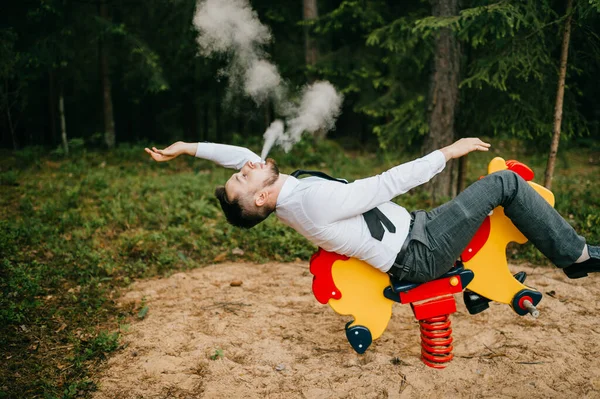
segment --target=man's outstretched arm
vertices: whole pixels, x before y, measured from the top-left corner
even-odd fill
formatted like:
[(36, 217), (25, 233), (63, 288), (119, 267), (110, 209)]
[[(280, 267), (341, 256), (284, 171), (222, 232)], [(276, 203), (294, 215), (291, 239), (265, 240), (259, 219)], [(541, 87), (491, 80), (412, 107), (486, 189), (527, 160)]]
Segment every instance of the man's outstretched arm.
[(188, 143), (179, 141), (162, 150), (155, 147), (144, 149), (155, 161), (160, 162), (169, 161), (181, 155), (188, 155), (212, 161), (224, 167), (235, 169), (241, 169), (247, 161), (257, 162), (261, 162), (260, 157), (247, 148), (229, 145), (212, 143)]
[(308, 217), (323, 224), (332, 222), (361, 214), (408, 191), (417, 186), (425, 183), (442, 170), (448, 160), (461, 157), (473, 151), (488, 151), (490, 145), (476, 138), (469, 138), (459, 140), (451, 145), (433, 152), (426, 156), (410, 162), (396, 166), (379, 175), (363, 179), (344, 185), (325, 185), (311, 190), (310, 195), (306, 195), (303, 207)]

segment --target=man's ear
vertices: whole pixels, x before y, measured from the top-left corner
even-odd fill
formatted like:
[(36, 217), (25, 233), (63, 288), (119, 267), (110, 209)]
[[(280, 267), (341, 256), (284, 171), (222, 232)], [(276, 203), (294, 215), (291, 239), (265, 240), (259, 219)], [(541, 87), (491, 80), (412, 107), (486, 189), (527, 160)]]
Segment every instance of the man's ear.
[(268, 200), (269, 198), (269, 192), (265, 190), (261, 190), (257, 195), (255, 198), (255, 205), (258, 207), (264, 206)]

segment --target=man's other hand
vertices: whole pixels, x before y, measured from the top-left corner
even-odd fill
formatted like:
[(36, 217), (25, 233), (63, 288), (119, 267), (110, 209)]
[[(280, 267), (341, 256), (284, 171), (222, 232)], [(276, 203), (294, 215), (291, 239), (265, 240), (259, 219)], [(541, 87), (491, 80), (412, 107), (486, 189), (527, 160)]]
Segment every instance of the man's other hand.
[(445, 155), (446, 161), (452, 159), (461, 157), (473, 151), (488, 151), (491, 146), (491, 144), (484, 142), (478, 138), (463, 138), (448, 146), (441, 149), (440, 151)]
[(182, 154), (191, 154), (194, 150), (189, 143), (177, 142), (164, 149), (158, 149), (155, 147), (151, 147), (153, 149), (145, 148), (145, 150), (155, 161), (160, 162), (168, 161), (173, 159)]

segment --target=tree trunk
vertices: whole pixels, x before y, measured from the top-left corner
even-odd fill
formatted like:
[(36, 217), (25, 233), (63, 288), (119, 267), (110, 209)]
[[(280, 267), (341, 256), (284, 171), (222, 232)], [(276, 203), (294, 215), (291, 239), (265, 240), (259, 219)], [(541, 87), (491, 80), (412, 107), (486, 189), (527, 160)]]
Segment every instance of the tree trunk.
[[(454, 34), (448, 27), (440, 30), (435, 40), (434, 66), (431, 78), (430, 89), (429, 132), (422, 149), (427, 153), (451, 144), (455, 140), (454, 123), (456, 108), (458, 101), (458, 89), (460, 66), (460, 47)], [(434, 200), (444, 196), (454, 196), (457, 188), (453, 185), (454, 163), (450, 161), (444, 170), (428, 185)], [(433, 16), (440, 17), (453, 16), (458, 14), (458, 0), (431, 0)]]
[(6, 78), (3, 83), (5, 92), (5, 104), (1, 104), (1, 106), (5, 106), (6, 113), (8, 126), (10, 132), (12, 145), (14, 150), (18, 150), (18, 144), (16, 138), (16, 127), (17, 123), (13, 119), (13, 114), (11, 110), (17, 101), (18, 95), (18, 89), (14, 91), (15, 100), (12, 104), (11, 101), (10, 83)]
[(567, 18), (565, 22), (565, 27), (563, 37), (560, 64), (558, 84), (555, 106), (553, 135), (545, 173), (544, 186), (550, 190), (552, 186), (552, 181), (560, 139), (562, 119), (565, 84), (569, 44), (570, 39), (571, 27), (573, 4), (573, 0), (567, 0), (567, 7), (566, 12)]
[(205, 135), (204, 122), (204, 106), (198, 98), (195, 102), (196, 112), (195, 112), (197, 120), (196, 121), (196, 125), (195, 140), (200, 142), (202, 141), (206, 141)]
[(215, 104), (215, 129), (216, 141), (220, 143), (222, 142), (223, 137), (222, 133), (221, 116), (221, 110), (220, 105), (217, 101)]
[(196, 113), (197, 107), (194, 98), (188, 94), (183, 97), (184, 100), (182, 106), (183, 119), (184, 131), (184, 136), (187, 141), (197, 141), (197, 128), (196, 124), (198, 119)]
[[(104, 133), (105, 143), (110, 150), (115, 147), (115, 128), (113, 110), (111, 82), (110, 79), (109, 56), (108, 47), (103, 33), (103, 36), (99, 42), (100, 71), (103, 95)], [(108, 6), (105, 0), (100, 0), (99, 5), (99, 12), (102, 19), (109, 21)]]
[(51, 142), (52, 146), (56, 145), (57, 141), (57, 133), (56, 128), (57, 124), (56, 119), (56, 112), (57, 108), (56, 101), (56, 74), (54, 70), (49, 70), (49, 85), (48, 102), (50, 122), (50, 126)]
[(209, 133), (210, 127), (210, 114), (209, 103), (205, 102), (203, 107), (204, 127), (203, 139), (206, 141), (210, 141), (210, 131)]
[[(318, 50), (316, 42), (310, 35), (310, 26), (304, 26), (305, 44), (305, 60), (307, 66), (312, 66), (316, 64), (318, 57)], [(318, 18), (317, 0), (303, 0), (303, 17), (304, 21), (308, 21), (313, 20)]]
[(10, 108), (6, 108), (7, 116), (7, 120), (9, 127), (10, 132), (11, 134), (11, 138), (13, 146), (14, 151), (18, 150), (18, 146), (15, 135), (15, 128), (12, 119)]
[(65, 112), (64, 103), (64, 96), (62, 84), (61, 85), (59, 96), (59, 114), (61, 130), (61, 137), (63, 148), (65, 155), (69, 155), (69, 150), (67, 137), (66, 124)]
[(466, 187), (466, 182), (468, 166), (468, 156), (464, 156), (458, 159), (457, 187), (457, 188), (456, 192), (459, 193), (463, 191)]

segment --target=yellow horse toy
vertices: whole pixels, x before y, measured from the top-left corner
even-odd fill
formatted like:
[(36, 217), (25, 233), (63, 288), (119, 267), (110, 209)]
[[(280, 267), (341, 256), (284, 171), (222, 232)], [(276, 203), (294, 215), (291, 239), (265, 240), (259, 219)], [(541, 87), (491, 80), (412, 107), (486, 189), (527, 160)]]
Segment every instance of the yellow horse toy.
[[(461, 292), (468, 287), (464, 294), (468, 310), (473, 314), (486, 309), (490, 300), (509, 304), (518, 315), (530, 314), (537, 318), (538, 311), (535, 307), (543, 297), (540, 292), (523, 285), (524, 272), (513, 276), (509, 271), (506, 256), (506, 247), (511, 241), (524, 244), (527, 240), (505, 215), (502, 207), (496, 207), (486, 219), (463, 253), (453, 269), (438, 279), (422, 284), (399, 281), (391, 281), (388, 275), (355, 258), (351, 258), (319, 249), (311, 258), (310, 270), (313, 275), (313, 292), (317, 300), (324, 304), (328, 303), (338, 314), (353, 316), (354, 320), (346, 324), (346, 337), (357, 353), (364, 353), (374, 340), (380, 337), (386, 329), (392, 314), (392, 303), (397, 302), (411, 305), (414, 314), (421, 326), (422, 349), (422, 360), (430, 367), (443, 368), (452, 358), (452, 341), (449, 315), (457, 310), (453, 294)], [(507, 169), (513, 170), (526, 180), (549, 204), (554, 205), (554, 196), (549, 190), (531, 181), (534, 176), (532, 170), (521, 163), (496, 157), (488, 165), (488, 174)]]

